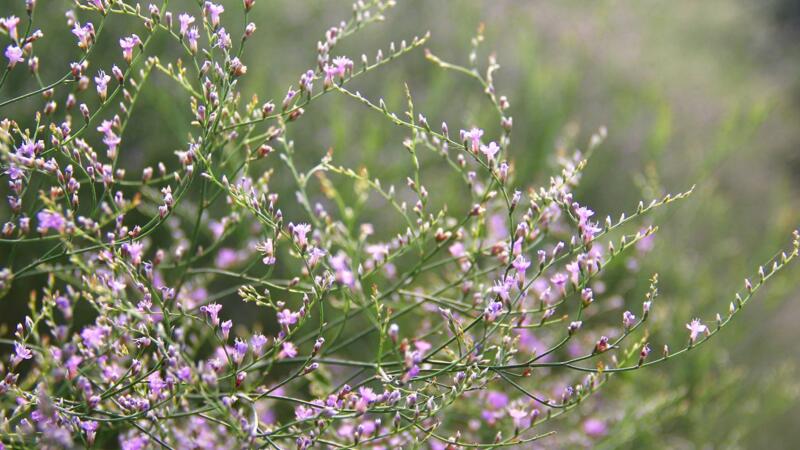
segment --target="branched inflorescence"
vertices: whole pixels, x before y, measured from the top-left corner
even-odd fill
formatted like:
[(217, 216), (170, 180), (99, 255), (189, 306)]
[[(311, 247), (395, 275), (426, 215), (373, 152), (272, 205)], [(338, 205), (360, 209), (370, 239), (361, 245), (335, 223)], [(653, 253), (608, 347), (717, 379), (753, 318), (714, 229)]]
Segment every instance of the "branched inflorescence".
[[(239, 83), (248, 73), (244, 51), (259, 35), (247, 16), (256, 1), (198, 4), (195, 11), (170, 11), (167, 1), (145, 7), (127, 0), (77, 0), (65, 17), (74, 42), (55, 44), (34, 26), (36, 0), (27, 0), (27, 17), (6, 16), (1, 22), (7, 64), (0, 85), (29, 71), (39, 87), (1, 97), (0, 152), (8, 202), (2, 221), (0, 292), (19, 303), (13, 287), (29, 278), (42, 280), (29, 297), (27, 316), (2, 343), (6, 357), (0, 368), (1, 441), (11, 447), (220, 448), (225, 445), (274, 448), (516, 448), (555, 433), (551, 421), (575, 409), (617, 372), (638, 370), (678, 356), (706, 342), (734, 317), (761, 286), (799, 254), (797, 233), (790, 252), (777, 254), (734, 298), (727, 312), (711, 320), (690, 319), (675, 348), (651, 341), (646, 325), (658, 303), (657, 275), (638, 310), (625, 311), (612, 322), (600, 318), (607, 289), (599, 277), (632, 254), (645, 254), (657, 228), (634, 224), (652, 210), (689, 196), (690, 191), (643, 203), (617, 220), (600, 220), (572, 195), (590, 156), (606, 136), (603, 128), (592, 137), (587, 150), (560, 161), (560, 171), (541, 187), (520, 190), (508, 153), (513, 125), (507, 98), (496, 93), (493, 73), (500, 67), (491, 56), (484, 71), (478, 65), (479, 32), (466, 66), (446, 62), (426, 50), (428, 61), (477, 82), (497, 116), (498, 137), (473, 125), (435, 127), (415, 107), (409, 87), (402, 113), (353, 89), (351, 81), (425, 45), (428, 34), (354, 60), (336, 52), (339, 42), (381, 19), (393, 0), (356, 2), (351, 18), (329, 29), (317, 46), (317, 61), (281, 99), (243, 102)], [(371, 174), (369, 167), (350, 168), (336, 161), (333, 150), (306, 169), (298, 158), (289, 130), (322, 95), (342, 95), (368, 107), (363, 115), (403, 129), (409, 169), (399, 190)], [(178, 151), (136, 175), (125, 167), (126, 135), (143, 89), (158, 76), (170, 82), (191, 119), (191, 133)], [(59, 45), (74, 58), (61, 77), (49, 84), (39, 76), (38, 46)], [(426, 188), (426, 164), (452, 174), (464, 204), (451, 204)], [(103, 39), (115, 41), (115, 61), (99, 61), (94, 53)], [(180, 56), (164, 62), (150, 47), (159, 38)], [(34, 117), (14, 117), (16, 105), (38, 101)], [(227, 13), (243, 7), (244, 26), (226, 24)], [(293, 184), (291, 195), (281, 198), (276, 173)], [(106, 23), (112, 19), (138, 31), (117, 35)], [(374, 221), (393, 225), (395, 236), (376, 228)], [(254, 319), (235, 313), (240, 307), (252, 312)]]

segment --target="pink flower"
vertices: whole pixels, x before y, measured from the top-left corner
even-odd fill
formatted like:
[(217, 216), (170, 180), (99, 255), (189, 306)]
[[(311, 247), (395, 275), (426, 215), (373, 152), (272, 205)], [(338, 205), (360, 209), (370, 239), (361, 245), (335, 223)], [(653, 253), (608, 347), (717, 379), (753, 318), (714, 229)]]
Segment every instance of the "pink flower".
[(219, 26), (220, 21), (220, 16), (225, 10), (223, 6), (212, 3), (208, 1), (205, 4), (205, 11), (208, 16), (211, 23), (213, 27)]
[(488, 146), (484, 145), (480, 145), (480, 150), (487, 158), (489, 162), (494, 161), (495, 155), (500, 151), (500, 147), (494, 142), (490, 142)]
[(118, 41), (123, 51), (123, 57), (129, 64), (132, 60), (133, 50), (136, 46), (141, 45), (142, 42), (139, 37), (135, 34), (128, 37), (122, 38)]
[(584, 431), (588, 436), (593, 437), (599, 437), (603, 436), (607, 433), (607, 429), (606, 425), (603, 421), (596, 419), (589, 419), (584, 422), (583, 427)]
[(469, 143), (473, 152), (477, 152), (479, 150), (481, 143), (481, 139), (484, 133), (482, 129), (477, 128), (473, 128), (468, 131), (461, 130), (461, 137), (462, 141)]
[(106, 74), (103, 70), (99, 70), (98, 75), (94, 78), (96, 85), (98, 94), (103, 102), (107, 97), (107, 91), (108, 83), (112, 78)]
[(179, 30), (180, 36), (185, 36), (189, 28), (189, 26), (195, 22), (195, 18), (185, 13), (183, 13), (178, 16), (180, 26)]
[(690, 331), (690, 339), (691, 343), (695, 342), (698, 335), (703, 333), (707, 335), (709, 331), (707, 326), (703, 325), (699, 319), (693, 319), (690, 323), (685, 326)]
[(0, 18), (0, 26), (7, 31), (12, 40), (16, 41), (18, 38), (18, 34), (17, 27), (20, 21), (18, 17), (12, 15), (6, 18)]
[(83, 26), (76, 22), (73, 27), (72, 32), (78, 39), (78, 44), (79, 48), (86, 50), (90, 45), (94, 39), (94, 28), (91, 23), (87, 23)]
[(11, 69), (18, 63), (24, 61), (22, 48), (14, 45), (9, 45), (5, 51), (5, 56), (8, 60), (8, 65)]
[(307, 234), (311, 231), (311, 226), (305, 223), (301, 223), (296, 225), (291, 226), (292, 233), (294, 240), (298, 247), (304, 249), (308, 244)]

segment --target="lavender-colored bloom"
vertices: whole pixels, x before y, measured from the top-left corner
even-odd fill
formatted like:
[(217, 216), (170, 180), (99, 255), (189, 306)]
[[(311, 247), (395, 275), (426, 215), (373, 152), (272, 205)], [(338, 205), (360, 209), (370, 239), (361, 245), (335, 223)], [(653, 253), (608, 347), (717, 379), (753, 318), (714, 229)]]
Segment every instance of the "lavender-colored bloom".
[(595, 438), (604, 436), (607, 432), (607, 428), (606, 424), (602, 420), (592, 418), (585, 421), (583, 425), (583, 429), (586, 434), (591, 437)]
[(370, 254), (371, 257), (374, 261), (379, 262), (383, 260), (387, 257), (389, 253), (389, 249), (388, 245), (384, 244), (374, 244), (366, 246), (366, 252)]
[(296, 347), (293, 343), (286, 341), (282, 345), (279, 355), (280, 358), (293, 358), (297, 356), (298, 352)]
[(91, 445), (94, 442), (97, 430), (99, 425), (97, 421), (80, 421), (80, 427), (86, 434), (88, 443)]
[(107, 97), (107, 92), (108, 84), (111, 79), (112, 78), (102, 70), (100, 70), (94, 80), (95, 81), (98, 94), (103, 102)]
[(12, 40), (16, 41), (18, 38), (18, 32), (17, 27), (20, 21), (20, 19), (16, 16), (13, 15), (6, 18), (0, 18), (0, 26), (8, 33)]
[(233, 325), (232, 320), (226, 320), (220, 324), (220, 328), (224, 339), (227, 340), (228, 338)]
[(100, 349), (105, 342), (107, 336), (107, 332), (103, 327), (97, 326), (91, 326), (83, 329), (81, 333), (81, 337), (85, 345), (90, 348), (96, 349)]
[(225, 27), (220, 28), (216, 34), (217, 38), (214, 46), (218, 47), (224, 50), (230, 49), (232, 45), (232, 40), (230, 34), (226, 32)]
[(12, 365), (15, 366), (24, 360), (30, 360), (33, 356), (31, 350), (25, 346), (25, 345), (15, 341), (14, 344), (14, 354), (12, 357)]
[(197, 27), (191, 27), (186, 34), (186, 38), (192, 53), (196, 53), (198, 49), (198, 41), (200, 37), (199, 31), (198, 31)]
[(219, 325), (220, 321), (218, 315), (223, 306), (216, 303), (211, 303), (200, 308), (200, 311), (206, 314), (209, 318), (213, 326)]
[(299, 317), (299, 313), (290, 311), (289, 309), (283, 309), (282, 311), (278, 311), (277, 316), (278, 322), (284, 329), (288, 330), (289, 327), (297, 322)]
[(37, 219), (39, 223), (37, 231), (43, 234), (52, 229), (60, 232), (64, 230), (66, 223), (64, 217), (60, 213), (43, 210), (37, 213)]
[(330, 265), (334, 269), (337, 282), (351, 288), (355, 286), (355, 278), (352, 272), (347, 265), (347, 257), (342, 253), (340, 253), (336, 256), (329, 258)]
[(254, 334), (250, 340), (250, 344), (253, 350), (254, 354), (261, 356), (262, 352), (262, 347), (267, 344), (268, 338), (261, 334)]
[(550, 280), (557, 289), (563, 294), (566, 292), (566, 286), (568, 279), (566, 275), (560, 272), (552, 276)]
[(94, 28), (91, 23), (87, 23), (83, 26), (76, 22), (73, 26), (72, 32), (78, 39), (78, 46), (85, 50), (89, 47), (91, 43), (94, 38)]
[(495, 143), (497, 142), (491, 141), (488, 146), (486, 145), (480, 145), (480, 151), (486, 156), (488, 161), (490, 162), (494, 161), (496, 154), (500, 151), (500, 147)]
[(497, 319), (497, 318), (503, 311), (503, 304), (498, 301), (493, 301), (486, 307), (484, 313), (485, 317), (488, 322), (492, 322)]
[(461, 139), (466, 142), (470, 145), (473, 152), (478, 152), (481, 144), (481, 139), (484, 133), (482, 129), (477, 128), (473, 128), (468, 131), (461, 130)]
[(305, 420), (312, 419), (317, 416), (314, 408), (304, 405), (299, 405), (295, 410), (295, 416), (297, 420), (301, 421)]
[(625, 311), (623, 314), (623, 325), (626, 330), (631, 328), (636, 322), (636, 318), (634, 314), (633, 314), (629, 311)]
[(693, 319), (690, 323), (685, 326), (690, 331), (690, 340), (693, 344), (696, 340), (698, 335), (703, 333), (708, 334), (709, 331), (707, 326), (703, 325), (699, 319)]
[(316, 247), (312, 247), (308, 254), (308, 263), (311, 268), (316, 267), (324, 256), (326, 255), (326, 251), (322, 249)]
[(118, 41), (123, 51), (123, 56), (125, 60), (129, 63), (132, 61), (133, 49), (142, 43), (141, 39), (135, 34), (131, 35), (132, 36), (122, 38)]
[(333, 59), (333, 64), (336, 70), (336, 74), (340, 79), (344, 78), (347, 72), (352, 71), (354, 64), (352, 60), (344, 56), (340, 56)]
[(195, 18), (189, 14), (183, 13), (178, 16), (179, 22), (179, 32), (182, 37), (186, 35), (190, 25), (195, 22)]
[(143, 244), (140, 242), (134, 242), (130, 243), (124, 243), (121, 247), (123, 251), (128, 257), (135, 266), (138, 266), (142, 262)]
[(15, 45), (9, 45), (6, 49), (4, 54), (8, 61), (8, 65), (11, 69), (18, 63), (24, 61), (23, 54), (23, 50), (19, 47)]
[(213, 27), (217, 27), (220, 22), (220, 16), (225, 10), (223, 6), (207, 1), (205, 4), (205, 11)]
[(215, 260), (215, 265), (219, 268), (226, 269), (231, 267), (235, 265), (238, 261), (239, 257), (237, 251), (231, 248), (222, 248), (218, 253)]
[(293, 238), (298, 247), (304, 249), (308, 244), (307, 235), (311, 230), (311, 225), (304, 223), (291, 226)]
[(241, 364), (245, 357), (248, 350), (248, 345), (246, 341), (237, 338), (234, 342), (234, 353), (233, 357), (237, 364)]

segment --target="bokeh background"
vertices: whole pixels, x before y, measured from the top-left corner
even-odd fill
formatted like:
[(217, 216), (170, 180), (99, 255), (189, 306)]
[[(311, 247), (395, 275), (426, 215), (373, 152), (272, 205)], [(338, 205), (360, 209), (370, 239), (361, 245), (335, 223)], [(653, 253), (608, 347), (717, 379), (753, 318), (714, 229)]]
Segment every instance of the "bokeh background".
[[(725, 311), (731, 296), (758, 264), (789, 244), (791, 231), (800, 224), (800, 2), (792, 0), (743, 1), (729, 0), (636, 2), (632, 1), (434, 1), (410, 0), (389, 11), (385, 23), (364, 30), (337, 50), (358, 60), (361, 52), (373, 56), (380, 47), (432, 31), (428, 47), (442, 59), (467, 64), (470, 41), (480, 24), (486, 25), (479, 59), (494, 51), (501, 67), (496, 76), (497, 93), (508, 96), (515, 125), (511, 149), (520, 185), (546, 183), (561, 153), (584, 146), (595, 129), (608, 127), (608, 140), (593, 157), (575, 198), (594, 207), (600, 217), (634, 209), (638, 201), (697, 186), (693, 196), (657, 213), (649, 219), (660, 226), (653, 252), (615, 275), (631, 305), (641, 300), (652, 272), (659, 272), (661, 297), (654, 333), (665, 336), (685, 333), (684, 325), (689, 317), (713, 318), (716, 311)], [(797, 266), (780, 275), (720, 337), (678, 361), (614, 378), (601, 398), (588, 402), (577, 414), (607, 416), (611, 429), (594, 445), (603, 448), (795, 448), (800, 440), (800, 368), (800, 304)], [(348, 1), (259, 0), (251, 18), (260, 28), (245, 55), (244, 91), (280, 101), (287, 88), (314, 62), (316, 41), (329, 26), (348, 16)], [(300, 164), (312, 165), (331, 147), (341, 162), (371, 167), (382, 178), (402, 180), (408, 165), (401, 146), (403, 133), (345, 97), (328, 94), (310, 109), (293, 134)], [(473, 80), (435, 67), (418, 50), (355, 82), (354, 87), (372, 98), (383, 97), (394, 110), (404, 107), (404, 81), (409, 85), (418, 109), (434, 123), (447, 119), (451, 130), (477, 123), (491, 129), (495, 121), (488, 103)], [(154, 76), (128, 130), (121, 164), (134, 174), (182, 147), (189, 130), (186, 102), (165, 77)], [(43, 276), (22, 279), (0, 303), (0, 320), (7, 329), (23, 317), (26, 293), (43, 282)], [(55, 38), (71, 39), (60, 8), (48, 8), (48, 2), (40, 2), (39, 26)], [(72, 56), (63, 53), (55, 43), (38, 48), (43, 61), (43, 79), (56, 79)], [(447, 176), (428, 185), (439, 200), (459, 205), (460, 192), (448, 189)], [(2, 99), (31, 88), (29, 80), (11, 79), (3, 88)], [(237, 2), (224, 2), (230, 11), (226, 20), (242, 22)], [(178, 51), (165, 39), (155, 51), (165, 56)], [(101, 43), (107, 55), (117, 54), (116, 39)], [(33, 99), (18, 105), (15, 115), (40, 105)], [(397, 226), (376, 215), (376, 228)], [(432, 180), (440, 167), (422, 168)], [(239, 310), (240, 322), (251, 320), (246, 309)], [(179, 12), (182, 2), (173, 2), (170, 9)], [(121, 31), (125, 20), (114, 18)]]

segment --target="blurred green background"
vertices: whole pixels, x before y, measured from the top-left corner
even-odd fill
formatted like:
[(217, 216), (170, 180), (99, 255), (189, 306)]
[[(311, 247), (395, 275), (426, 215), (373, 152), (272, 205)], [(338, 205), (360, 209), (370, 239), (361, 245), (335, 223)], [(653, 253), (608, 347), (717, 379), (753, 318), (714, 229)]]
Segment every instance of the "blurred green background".
[[(445, 60), (467, 64), (470, 40), (481, 22), (486, 28), (479, 61), (495, 51), (501, 68), (495, 77), (498, 94), (509, 96), (514, 124), (511, 150), (518, 184), (528, 186), (548, 181), (560, 152), (584, 146), (595, 129), (606, 125), (609, 139), (593, 157), (575, 198), (597, 209), (599, 217), (633, 210), (638, 201), (697, 186), (694, 196), (657, 213), (651, 220), (660, 226), (653, 251), (613, 280), (629, 305), (639, 305), (652, 273), (659, 272), (661, 293), (654, 332), (663, 336), (683, 335), (687, 319), (696, 316), (712, 320), (716, 311), (725, 312), (732, 295), (761, 262), (789, 244), (791, 230), (800, 224), (798, 197), (800, 189), (800, 46), (800, 2), (790, 1), (529, 1), (400, 1), (383, 24), (368, 27), (336, 50), (358, 61), (362, 52), (373, 58), (378, 48), (431, 31), (430, 49)], [(601, 398), (585, 405), (568, 426), (577, 426), (584, 415), (606, 416), (612, 425), (606, 437), (595, 443), (606, 448), (796, 448), (800, 402), (798, 274), (795, 266), (776, 279), (720, 337), (682, 360), (614, 378)], [(280, 102), (287, 87), (315, 62), (315, 44), (327, 27), (347, 17), (351, 5), (345, 1), (297, 1), (259, 0), (251, 18), (259, 28), (245, 55), (244, 92)], [(290, 131), (302, 167), (310, 166), (332, 147), (337, 162), (374, 168), (372, 174), (401, 183), (407, 168), (402, 132), (344, 96), (326, 95)], [(446, 119), (452, 130), (478, 124), (496, 133), (494, 114), (477, 84), (461, 75), (441, 70), (427, 61), (420, 49), (354, 82), (352, 86), (374, 99), (382, 96), (395, 112), (405, 105), (403, 82), (408, 83), (418, 109), (434, 125)], [(134, 174), (181, 148), (189, 131), (187, 103), (165, 77), (154, 73), (125, 137), (121, 164)], [(39, 45), (44, 80), (56, 79), (72, 56), (63, 53), (55, 43), (58, 38), (72, 39), (62, 17), (64, 10), (41, 2), (39, 18), (53, 44)], [(12, 325), (24, 314), (23, 303), (8, 300), (22, 297), (39, 282), (34, 278), (18, 283), (0, 306), (3, 324)], [(445, 175), (427, 185), (435, 198), (458, 206), (461, 192), (449, 190)], [(3, 87), (2, 98), (33, 88), (32, 81), (14, 77)], [(242, 17), (237, 2), (225, 2), (230, 28), (241, 27)], [(165, 61), (178, 54), (172, 43), (163, 38), (154, 50)], [(118, 60), (116, 38), (102, 43), (105, 54)], [(15, 116), (40, 105), (35, 97), (18, 105)], [(375, 217), (376, 229), (397, 227), (388, 218)], [(123, 18), (112, 18), (112, 34), (117, 29), (127, 26)], [(434, 161), (422, 174), (441, 170)], [(276, 184), (291, 185), (280, 172)], [(182, 2), (172, 2), (170, 10), (181, 11)], [(576, 432), (574, 446), (586, 445)], [(287, 217), (300, 214), (288, 208)]]

